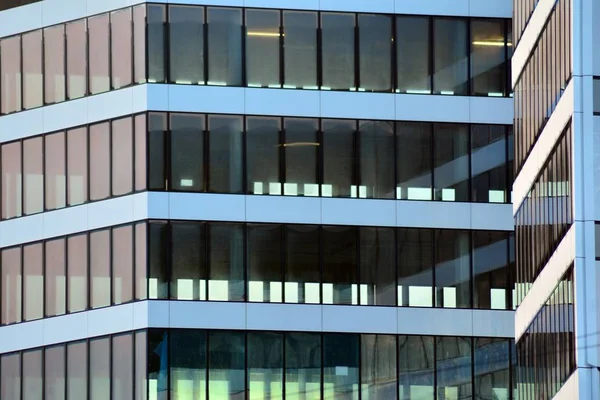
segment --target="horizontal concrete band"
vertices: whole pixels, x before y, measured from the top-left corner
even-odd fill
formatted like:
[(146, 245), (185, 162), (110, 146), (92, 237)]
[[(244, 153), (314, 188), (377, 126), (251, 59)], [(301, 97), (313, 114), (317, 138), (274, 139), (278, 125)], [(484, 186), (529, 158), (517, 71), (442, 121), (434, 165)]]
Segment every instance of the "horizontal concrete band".
[(514, 312), (485, 310), (408, 308), (365, 306), (310, 305), (290, 304), (193, 302), (177, 301), (157, 301), (153, 300), (128, 304), (7, 326), (0, 328), (0, 353), (38, 347), (115, 333), (147, 328), (170, 328), (325, 332), (397, 334), (510, 338), (513, 334)]
[[(511, 18), (512, 14), (512, 0), (348, 0), (342, 1), (334, 0), (182, 0), (159, 0), (151, 2), (163, 3), (248, 7), (273, 8), (336, 11), (431, 15), (465, 16)], [(138, 0), (46, 0), (41, 2), (0, 12), (0, 38), (18, 33), (37, 29), (145, 2)]]
[(117, 198), (0, 222), (0, 247), (4, 247), (126, 223), (144, 219), (164, 219), (309, 224), (460, 229), (495, 230), (512, 231), (511, 204), (462, 203), (422, 201), (326, 198), (274, 196), (146, 192)]
[(146, 84), (30, 110), (0, 117), (0, 142), (4, 142), (145, 111), (161, 111), (227, 114), (285, 116), (323, 118), (350, 118), (355, 119), (500, 124), (512, 125), (514, 112), (512, 98), (496, 98), (432, 95), (393, 94), (319, 91), (311, 90), (271, 89), (155, 84)]

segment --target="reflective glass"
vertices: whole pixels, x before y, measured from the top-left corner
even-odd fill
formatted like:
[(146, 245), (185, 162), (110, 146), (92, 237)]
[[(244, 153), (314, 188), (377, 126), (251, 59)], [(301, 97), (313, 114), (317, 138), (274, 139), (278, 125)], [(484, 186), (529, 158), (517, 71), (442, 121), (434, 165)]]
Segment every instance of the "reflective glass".
[(246, 146), (247, 168), (247, 185), (248, 193), (253, 194), (259, 194), (282, 195), (282, 188), (280, 176), (280, 163), (281, 149), (280, 142), (281, 118), (255, 117), (248, 117), (246, 120)]
[(148, 134), (147, 153), (148, 161), (148, 190), (165, 190), (167, 178), (165, 174), (165, 136), (167, 129), (167, 119), (165, 113), (150, 113), (148, 116)]
[(469, 252), (470, 252), (469, 234), (467, 231), (451, 230), (437, 230), (435, 233), (435, 268), (436, 304), (438, 307), (455, 308), (467, 308), (471, 307), (471, 290), (470, 286), (471, 272)]
[(209, 399), (234, 400), (244, 396), (246, 390), (245, 379), (245, 336), (243, 332), (222, 332), (214, 331), (209, 333), (209, 354), (208, 358), (209, 374)]
[(506, 52), (504, 33), (504, 20), (479, 19), (472, 20), (470, 29), (471, 35), (471, 95), (495, 96), (500, 97), (505, 94), (506, 66)]
[(208, 36), (208, 85), (231, 86), (242, 86), (242, 80), (242, 10), (230, 8), (219, 8), (207, 7)]
[(164, 5), (153, 4), (149, 4), (147, 8), (147, 29), (146, 33), (147, 41), (147, 49), (148, 83), (160, 83), (165, 82), (166, 76), (165, 44), (166, 28), (166, 9)]
[[(471, 347), (472, 339), (464, 337), (436, 337), (436, 377), (438, 398), (472, 399), (472, 369), (466, 366), (472, 363)], [(462, 368), (457, 368), (457, 365), (466, 365)]]
[[(397, 340), (398, 348), (398, 368), (399, 400), (406, 400), (420, 399), (424, 400), (434, 400), (435, 387), (434, 368), (434, 338), (427, 336), (408, 336), (400, 335)], [(457, 399), (461, 397), (454, 396), (449, 398)]]
[(110, 346), (110, 338), (102, 338), (98, 339), (90, 340), (89, 345), (89, 375), (90, 379), (89, 398), (91, 400), (108, 400), (112, 397), (110, 391), (111, 385), (111, 368), (110, 361), (111, 357)]
[(148, 400), (148, 377), (147, 372), (148, 360), (148, 348), (147, 331), (139, 331), (135, 333), (135, 359), (134, 366), (135, 370), (134, 372), (135, 376), (134, 387), (135, 391), (134, 400)]
[(146, 143), (147, 139), (146, 114), (134, 116), (134, 141), (135, 145), (134, 152), (134, 191), (139, 191), (146, 190), (147, 186), (147, 171), (148, 167), (147, 162), (147, 145)]
[(93, 232), (90, 235), (90, 272), (91, 276), (90, 289), (90, 308), (98, 308), (110, 305), (111, 301), (111, 261), (110, 256), (111, 252), (110, 247), (110, 230), (107, 229), (99, 231)]
[(471, 125), (471, 184), (472, 190), (471, 201), (478, 202), (503, 203), (508, 201), (507, 184), (506, 185), (507, 173), (507, 169), (512, 169), (512, 164), (508, 165), (506, 158), (506, 128), (502, 125)]
[(204, 7), (171, 5), (169, 8), (169, 33), (170, 53), (169, 62), (170, 82), (180, 84), (205, 84), (204, 71)]
[(110, 67), (109, 63), (110, 57), (110, 46), (109, 39), (110, 35), (109, 28), (109, 14), (103, 14), (99, 16), (88, 18), (89, 54), (89, 77), (90, 93), (95, 94), (104, 92), (110, 90), (110, 78), (109, 73)]
[(167, 252), (167, 226), (165, 223), (157, 222), (149, 224), (148, 256), (149, 263), (148, 272), (148, 299), (168, 299)]
[(130, 302), (133, 298), (133, 286), (134, 282), (133, 275), (133, 229), (131, 225), (115, 228), (113, 228), (112, 235), (112, 297), (113, 295), (112, 304), (118, 304)]
[[(509, 341), (505, 339), (476, 338), (474, 344), (474, 362), (475, 388), (474, 399), (479, 400), (489, 399), (502, 400), (507, 400), (511, 399), (510, 379), (509, 362)], [(549, 347), (555, 345), (554, 343), (548, 343)]]
[(44, 352), (44, 388), (45, 398), (49, 400), (66, 400), (66, 348), (64, 344), (56, 346), (47, 347)]
[(433, 93), (447, 95), (467, 95), (468, 67), (468, 53), (467, 55), (468, 43), (467, 37), (468, 25), (466, 19), (436, 18), (434, 20), (433, 54), (434, 58), (434, 74)]
[(396, 244), (395, 240), (394, 229), (390, 228), (378, 228), (360, 227), (360, 304), (365, 305), (380, 305), (396, 306), (396, 293), (395, 289), (396, 271), (395, 259), (396, 255)]
[(90, 200), (94, 201), (106, 199), (110, 196), (111, 189), (110, 184), (111, 179), (110, 172), (110, 126), (108, 122), (92, 125), (89, 127), (89, 143), (90, 149), (94, 149), (89, 154), (90, 182)]
[[(87, 94), (87, 67), (88, 63), (87, 54), (87, 21), (84, 19), (66, 24), (66, 34), (67, 50), (66, 54), (67, 64), (67, 99), (74, 99), (82, 97)], [(109, 56), (105, 55), (105, 63)]]
[(44, 297), (44, 282), (43, 259), (43, 243), (37, 243), (35, 244), (27, 245), (23, 247), (23, 281), (24, 321), (29, 321), (42, 318), (44, 315), (43, 303)]
[(21, 357), (20, 353), (15, 353), (13, 354), (4, 354), (1, 358), (0, 366), (2, 373), (0, 376), (0, 397), (4, 399), (21, 399)]
[(147, 224), (143, 222), (135, 225), (135, 300), (146, 300), (148, 295), (147, 292), (148, 257), (147, 234)]
[(43, 137), (39, 136), (34, 138), (23, 141), (23, 169), (24, 175), (23, 186), (24, 208), (24, 215), (30, 215), (44, 211), (44, 160)]
[(45, 269), (44, 273), (45, 289), (45, 316), (52, 316), (65, 314), (66, 310), (66, 243), (65, 239), (48, 240), (45, 244)]
[(146, 83), (146, 8), (146, 4), (141, 4), (141, 5), (133, 7), (133, 52), (134, 74), (133, 79), (135, 83)]
[(87, 342), (79, 342), (67, 344), (67, 400), (85, 399), (88, 395), (88, 384), (87, 377), (88, 367)]
[(21, 60), (21, 35), (0, 40), (0, 69), (2, 77), (2, 85), (0, 88), (1, 97), (0, 101), (1, 105), (1, 114), (7, 114), (22, 110), (22, 84), (21, 69), (22, 65)]
[(354, 161), (355, 157), (354, 147), (355, 141), (356, 122), (352, 120), (322, 120), (323, 142), (323, 184), (321, 190), (321, 196), (326, 197), (358, 197), (359, 193), (355, 177)]
[(65, 101), (66, 97), (65, 64), (66, 55), (65, 42), (65, 24), (60, 24), (55, 26), (44, 29), (44, 64), (45, 104), (51, 104)]
[(383, 15), (365, 14), (358, 14), (359, 50), (359, 58), (360, 66), (359, 71), (360, 82), (359, 91), (390, 91), (392, 86), (391, 82), (392, 54), (392, 21), (391, 17)]
[(321, 399), (321, 356), (322, 352), (321, 347), (321, 334), (297, 333), (286, 333), (285, 338), (285, 391), (286, 399), (318, 400)]
[(69, 206), (79, 205), (88, 201), (88, 141), (86, 128), (78, 128), (67, 131), (67, 200)]
[(469, 197), (469, 134), (467, 125), (457, 124), (434, 124), (434, 188), (435, 200), (449, 201), (468, 201)]
[(326, 226), (321, 231), (321, 235), (323, 254), (322, 289), (322, 300), (323, 304), (350, 304), (354, 305), (358, 304), (358, 289), (357, 285), (358, 271), (357, 259), (358, 233), (356, 227)]
[(282, 282), (283, 278), (282, 257), (282, 229), (280, 225), (268, 224), (270, 225), (250, 224), (247, 227), (247, 238), (248, 248), (247, 252), (248, 276), (248, 300), (256, 302), (283, 302), (283, 287)]
[[(22, 392), (22, 400), (41, 400), (44, 398), (43, 387), (43, 374), (42, 349), (38, 350), (28, 351), (22, 353), (22, 383), (23, 387)], [(11, 398), (10, 396), (6, 398)]]
[(131, 193), (133, 189), (133, 124), (131, 117), (128, 117), (112, 121), (111, 140), (111, 149), (112, 153), (111, 162), (111, 173), (112, 177), (111, 181), (112, 189), (111, 196), (117, 196)]
[(397, 86), (396, 91), (402, 93), (431, 94), (431, 86), (430, 51), (431, 47), (430, 38), (430, 21), (429, 17), (408, 16), (396, 16), (396, 37), (395, 37), (397, 57)]
[(67, 284), (68, 292), (68, 312), (74, 312), (81, 311), (86, 309), (88, 305), (88, 239), (87, 234), (82, 234), (67, 238), (67, 250), (68, 280)]
[(209, 276), (208, 299), (222, 301), (241, 301), (245, 299), (244, 291), (245, 284), (244, 273), (244, 229), (243, 224), (209, 223)]
[(360, 182), (357, 195), (361, 198), (395, 198), (394, 187), (394, 172), (393, 168), (394, 160), (394, 130), (393, 123), (389, 122), (371, 121), (359, 121), (358, 143), (359, 143)]
[(290, 11), (283, 11), (283, 27), (284, 35), (283, 39), (284, 63), (284, 87), (295, 89), (317, 89), (317, 29), (318, 21), (316, 12)]
[(243, 168), (242, 164), (243, 158), (243, 126), (242, 117), (236, 116), (216, 115), (212, 115), (208, 117), (209, 139), (209, 158), (210, 162), (209, 179), (208, 183), (210, 192), (223, 193), (242, 193), (243, 181)]
[(205, 190), (204, 165), (204, 132), (205, 128), (204, 123), (205, 115), (189, 114), (170, 114), (171, 174), (171, 189), (179, 191), (189, 191), (200, 192)]
[(117, 89), (131, 85), (133, 80), (132, 76), (133, 70), (132, 65), (133, 61), (132, 36), (132, 13), (131, 8), (126, 8), (111, 13), (111, 73), (112, 89)]
[(396, 385), (397, 379), (396, 369), (397, 361), (396, 336), (388, 335), (361, 335), (361, 387), (362, 399), (369, 400), (392, 400), (397, 399)]
[(355, 81), (355, 15), (348, 13), (329, 13), (323, 12), (321, 15), (321, 40), (322, 50), (321, 54), (322, 66), (322, 90), (356, 90)]
[(133, 391), (133, 333), (124, 334), (113, 336), (112, 341), (112, 369), (111, 367), (112, 379), (111, 385), (112, 391), (112, 400), (131, 400)]
[(359, 398), (359, 335), (355, 334), (323, 334), (323, 397), (327, 399), (341, 398), (354, 399)]
[(247, 336), (248, 358), (247, 372), (248, 400), (260, 400), (264, 399), (277, 400), (283, 399), (283, 359), (284, 335), (281, 333), (249, 332)]
[(207, 271), (206, 258), (206, 245), (205, 224), (195, 223), (171, 223), (172, 262), (171, 285), (171, 298), (179, 300), (206, 300)]
[(22, 216), (22, 166), (21, 143), (17, 141), (12, 143), (2, 145), (1, 150), (2, 180), (2, 220)]
[(306, 119), (284, 118), (284, 132), (285, 138), (283, 143), (285, 162), (284, 191), (284, 195), (301, 196), (319, 196), (319, 188), (317, 176), (317, 170), (319, 143), (317, 138), (318, 126), (318, 120)]
[(44, 159), (45, 165), (44, 169), (45, 185), (45, 203), (46, 210), (52, 210), (66, 207), (66, 153), (65, 132), (60, 132), (44, 136)]
[(1, 278), (2, 286), (2, 300), (1, 304), (2, 306), (1, 321), (2, 325), (16, 323), (22, 321), (22, 256), (20, 247), (13, 247), (15, 248), (3, 249), (1, 255), (1, 260), (2, 274)]
[(285, 303), (305, 303), (320, 304), (320, 284), (321, 280), (319, 250), (319, 231), (318, 227), (310, 225), (284, 225), (285, 263)]
[(396, 147), (397, 179), (396, 198), (410, 200), (432, 200), (432, 187), (433, 183), (432, 168), (433, 151), (432, 134), (432, 125), (428, 123), (396, 122)]
[(30, 109), (43, 106), (43, 77), (42, 72), (43, 68), (42, 49), (42, 31), (38, 30), (24, 34), (23, 33), (22, 40), (23, 74), (23, 109)]
[(168, 343), (169, 339), (167, 330), (150, 330), (148, 333), (148, 350), (147, 359), (148, 365), (147, 369), (148, 379), (148, 394), (143, 399), (166, 400), (168, 392), (168, 376), (169, 356)]
[(434, 253), (433, 236), (433, 231), (426, 229), (420, 229), (406, 228), (397, 230), (398, 272), (398, 306), (429, 307), (433, 307), (433, 257)]
[(473, 266), (473, 276), (474, 308), (495, 309), (505, 310), (509, 308), (509, 295), (508, 291), (509, 287), (508, 252), (508, 236), (505, 232), (473, 231), (473, 248), (472, 252)]
[(281, 87), (280, 78), (280, 55), (279, 55), (281, 39), (280, 28), (280, 10), (272, 10), (248, 9), (245, 11), (246, 47), (246, 63), (247, 85), (250, 87)]
[(207, 400), (207, 353), (206, 355), (207, 344), (206, 333), (203, 331), (191, 330), (172, 330), (170, 335), (172, 340), (170, 352), (170, 375), (171, 399), (182, 399)]

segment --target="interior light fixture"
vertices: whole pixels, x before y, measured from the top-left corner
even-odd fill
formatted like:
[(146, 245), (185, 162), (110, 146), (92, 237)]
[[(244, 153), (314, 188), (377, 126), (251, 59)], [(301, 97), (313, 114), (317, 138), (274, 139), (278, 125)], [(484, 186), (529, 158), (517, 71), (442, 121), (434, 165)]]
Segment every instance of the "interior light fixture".
[(285, 143), (281, 146), (286, 147), (293, 147), (312, 146), (319, 146), (319, 143), (315, 142), (293, 142), (291, 143)]
[(252, 31), (247, 31), (247, 36), (267, 37), (277, 37), (284, 36), (286, 35), (274, 32), (270, 32)]
[[(483, 40), (479, 41), (473, 41), (472, 44), (476, 46), (487, 46), (500, 47), (504, 47), (505, 43), (502, 41), (488, 41)], [(509, 42), (505, 44), (508, 45), (506, 46), (511, 47), (513, 43)]]

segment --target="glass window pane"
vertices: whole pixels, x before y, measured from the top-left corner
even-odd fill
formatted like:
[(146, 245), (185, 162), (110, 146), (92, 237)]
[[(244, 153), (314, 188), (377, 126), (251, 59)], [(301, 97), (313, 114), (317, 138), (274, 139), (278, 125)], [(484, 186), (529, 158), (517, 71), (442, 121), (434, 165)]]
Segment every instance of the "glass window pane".
[(128, 302), (133, 299), (133, 226), (124, 226), (122, 227), (114, 228), (112, 232), (112, 280), (113, 304), (119, 304)]
[(90, 126), (90, 141), (89, 145), (92, 150), (89, 155), (90, 173), (90, 200), (93, 201), (107, 199), (110, 195), (110, 127), (108, 121), (104, 123), (96, 124)]
[(134, 74), (133, 78), (135, 83), (146, 83), (146, 4), (133, 7), (133, 52)]
[[(447, 398), (468, 399), (472, 398), (471, 355), (471, 338), (459, 337), (436, 337), (436, 367), (437, 387), (438, 397)], [(457, 368), (457, 365), (465, 365), (461, 368)]]
[(209, 171), (209, 191), (220, 193), (242, 193), (242, 186), (243, 178), (242, 174), (243, 124), (242, 117), (235, 116), (215, 115), (211, 115), (208, 120), (209, 128), (209, 158), (210, 162)]
[(90, 93), (95, 94), (104, 92), (110, 90), (109, 63), (110, 58), (109, 54), (110, 50), (109, 37), (109, 14), (102, 14), (102, 15), (88, 18), (89, 51), (89, 65)]
[(169, 62), (170, 64), (170, 82), (180, 84), (205, 84), (204, 71), (204, 7), (192, 6), (179, 6), (171, 5), (169, 8), (169, 30), (170, 52)]
[[(76, 21), (66, 24), (67, 48), (66, 59), (67, 57), (67, 99), (75, 99), (85, 96), (87, 92), (87, 30), (86, 19)], [(109, 59), (106, 54), (105, 63)]]
[(44, 29), (44, 62), (45, 104), (51, 104), (65, 101), (65, 89), (66, 85), (65, 78), (65, 59), (66, 55), (65, 44), (65, 24), (60, 24), (55, 26)]
[(1, 114), (6, 114), (22, 110), (22, 100), (21, 95), (22, 91), (21, 80), (21, 36), (15, 36), (13, 37), (0, 40), (0, 71), (2, 71), (1, 102)]
[(280, 225), (272, 224), (250, 224), (247, 226), (248, 242), (247, 258), (248, 268), (248, 300), (258, 302), (282, 302), (283, 298), (283, 291), (282, 282), (283, 278), (282, 257), (282, 231)]
[(503, 96), (505, 91), (505, 79), (506, 75), (504, 27), (505, 20), (497, 20), (488, 19), (484, 20), (471, 20), (471, 95), (496, 96)]
[(210, 263), (209, 268), (209, 300), (228, 301), (243, 301), (245, 297), (244, 292), (245, 281), (244, 276), (244, 230), (242, 224), (209, 223), (209, 247), (210, 251), (209, 256)]
[(171, 298), (179, 300), (206, 300), (207, 271), (206, 262), (206, 247), (205, 224), (195, 222), (191, 223), (171, 223), (172, 266), (171, 279)]
[(248, 381), (248, 399), (283, 399), (283, 334), (279, 333), (254, 333), (252, 332), (247, 335), (248, 357), (247, 375)]
[(32, 109), (43, 105), (43, 79), (42, 70), (43, 66), (42, 51), (42, 30), (38, 30), (22, 35), (23, 75), (23, 105), (24, 109)]
[(433, 234), (431, 230), (427, 229), (413, 229), (408, 228), (397, 230), (398, 272), (398, 306), (426, 307), (433, 307)]
[(23, 251), (23, 273), (24, 279), (23, 283), (24, 289), (24, 321), (39, 319), (43, 317), (44, 283), (43, 260), (43, 243), (37, 243), (30, 245), (24, 246)]
[(204, 123), (205, 116), (196, 114), (170, 114), (171, 168), (171, 190), (201, 192), (205, 190), (204, 177), (204, 132), (205, 128)]
[(151, 222), (149, 225), (148, 257), (149, 263), (148, 292), (148, 299), (168, 299), (168, 294), (167, 255), (167, 224), (159, 222)]
[(396, 336), (388, 335), (361, 335), (361, 390), (363, 399), (376, 400), (390, 400), (397, 399), (396, 388), (397, 375), (396, 372), (396, 359), (397, 355), (396, 346)]
[(358, 293), (357, 280), (358, 270), (357, 259), (358, 233), (355, 227), (327, 226), (322, 228), (321, 235), (323, 254), (322, 288), (323, 304), (358, 304)]
[(354, 163), (355, 155), (354, 151), (356, 122), (352, 120), (322, 120), (323, 140), (323, 183), (321, 190), (321, 196), (326, 197), (358, 197), (358, 189), (355, 183)]
[(139, 331), (135, 333), (135, 360), (134, 364), (135, 370), (135, 393), (134, 400), (148, 400), (148, 389), (147, 378), (148, 380), (147, 369), (148, 364), (147, 357), (148, 343), (146, 331)]
[(135, 300), (143, 300), (147, 299), (147, 273), (148, 265), (147, 232), (147, 224), (143, 222), (135, 225)]
[(285, 134), (285, 139), (283, 144), (285, 157), (285, 168), (284, 195), (303, 196), (319, 196), (319, 187), (317, 181), (317, 170), (319, 143), (317, 138), (318, 126), (318, 121), (311, 119), (301, 119), (285, 118), (284, 123)]
[(88, 305), (88, 242), (87, 233), (75, 236), (69, 237), (67, 241), (68, 286), (68, 312), (74, 312), (81, 311), (86, 309)]
[(49, 400), (65, 400), (66, 396), (66, 378), (65, 374), (66, 370), (66, 351), (65, 344), (46, 348), (44, 354), (44, 386), (45, 398)]
[(146, 138), (147, 134), (146, 121), (146, 114), (134, 116), (134, 130), (135, 128), (134, 139), (135, 146), (134, 153), (134, 167), (135, 191), (141, 191), (146, 190), (147, 186), (146, 179), (147, 181), (147, 168), (148, 170), (146, 151), (147, 151)]
[(320, 283), (321, 279), (320, 270), (319, 245), (319, 231), (318, 227), (309, 225), (284, 225), (285, 263), (285, 302), (290, 303), (305, 303), (320, 304)]
[(61, 132), (44, 136), (44, 157), (45, 167), (44, 171), (45, 181), (45, 194), (46, 210), (52, 210), (66, 207), (66, 155), (65, 132)]
[(6, 354), (1, 357), (1, 369), (2, 373), (0, 376), (1, 398), (12, 399), (21, 399), (21, 358), (20, 353), (15, 353), (13, 354)]
[(118, 89), (132, 84), (132, 71), (132, 13), (131, 8), (126, 8), (111, 13), (111, 57), (112, 89)]
[(23, 141), (23, 158), (24, 180), (23, 184), (24, 208), (24, 214), (27, 215), (38, 213), (44, 211), (44, 162), (43, 137), (38, 137)]
[(468, 201), (469, 197), (469, 134), (467, 125), (457, 124), (434, 124), (434, 178), (435, 200), (450, 201)]
[(87, 128), (78, 128), (67, 131), (67, 169), (68, 175), (67, 188), (68, 205), (71, 206), (82, 204), (88, 201), (88, 149)]
[(280, 33), (280, 10), (273, 10), (247, 9), (245, 17), (246, 29), (246, 69), (248, 87), (281, 87), (280, 80), (280, 58), (279, 53), (281, 36)]
[(359, 121), (359, 137), (358, 137), (360, 160), (360, 185), (358, 188), (358, 197), (377, 198), (395, 198), (394, 187), (394, 130), (393, 123), (389, 122), (371, 121)]
[(429, 17), (405, 16), (398, 16), (396, 20), (396, 28), (397, 74), (397, 92), (404, 93), (427, 94), (431, 93), (430, 50), (431, 43), (430, 42), (429, 26), (430, 22)]
[(25, 351), (22, 356), (23, 393), (22, 400), (42, 400), (43, 396), (43, 384), (42, 371), (43, 367), (42, 358), (42, 350), (36, 350), (32, 351)]
[(167, 119), (165, 113), (150, 113), (148, 117), (148, 171), (148, 190), (166, 190), (165, 161), (165, 134), (167, 130)]
[(434, 400), (434, 338), (426, 336), (406, 336), (402, 335), (398, 337), (398, 358), (399, 400), (406, 400), (419, 399), (428, 400)]
[(321, 13), (322, 51), (322, 90), (356, 90), (355, 81), (355, 15), (348, 13)]
[(473, 272), (474, 308), (499, 309), (503, 310), (509, 308), (508, 299), (508, 277), (507, 242), (508, 236), (505, 232), (473, 231), (473, 248), (472, 252), (473, 264)]
[[(153, 4), (149, 4), (147, 10), (147, 48), (148, 82), (153, 83), (160, 83), (165, 82), (166, 77), (165, 66), (165, 61), (166, 9), (164, 5)], [(138, 41), (142, 38), (138, 36)]]
[(148, 365), (147, 369), (148, 377), (148, 394), (143, 399), (150, 399), (165, 400), (168, 390), (168, 368), (169, 364), (168, 357), (168, 331), (155, 329), (148, 331)]
[(321, 334), (297, 333), (289, 333), (285, 335), (285, 389), (286, 399), (295, 399), (316, 400), (321, 399)]
[(110, 230), (107, 229), (90, 233), (90, 267), (91, 281), (90, 294), (91, 308), (98, 308), (110, 305), (111, 298), (110, 243)]
[(485, 202), (502, 203), (507, 202), (507, 194), (506, 175), (507, 171), (505, 126), (501, 125), (471, 125), (471, 157), (472, 201), (477, 202)]
[(434, 18), (434, 36), (433, 40), (434, 46), (434, 94), (463, 95), (467, 95), (468, 65), (468, 60), (467, 19)]
[(22, 216), (22, 176), (21, 172), (22, 168), (21, 142), (15, 142), (2, 145), (1, 151), (2, 177), (2, 220)]
[(255, 117), (247, 117), (246, 122), (246, 146), (247, 168), (247, 189), (249, 194), (261, 194), (282, 195), (282, 187), (280, 177), (280, 155), (281, 151), (280, 142), (281, 118)]
[(359, 37), (360, 83), (359, 91), (391, 91), (391, 70), (392, 64), (391, 60), (392, 52), (392, 18), (384, 15), (358, 14)]
[(87, 358), (87, 342), (79, 342), (67, 344), (67, 400), (83, 399), (88, 397), (87, 380), (88, 365)]
[[(511, 393), (509, 373), (510, 375), (509, 366), (510, 361), (509, 354), (509, 341), (502, 339), (480, 338), (475, 338), (474, 354), (475, 366), (474, 364), (475, 386), (475, 399), (487, 399), (508, 400), (512, 398)], [(550, 343), (552, 349), (554, 343)], [(550, 361), (551, 367), (554, 362)]]
[(45, 298), (46, 316), (52, 316), (65, 314), (66, 310), (66, 243), (65, 239), (57, 239), (45, 242), (45, 269), (44, 273), (45, 283)]
[(112, 139), (111, 143), (112, 151), (112, 167), (111, 171), (112, 175), (112, 195), (117, 196), (131, 193), (133, 189), (133, 142), (132, 121), (131, 117), (128, 117), (112, 121)]
[(113, 336), (112, 341), (112, 366), (111, 370), (112, 374), (112, 400), (131, 400), (133, 392), (133, 332), (121, 335)]
[(89, 365), (90, 387), (90, 391), (89, 400), (110, 400), (110, 389), (111, 385), (110, 378), (110, 345), (109, 338), (103, 338), (101, 339), (90, 340), (89, 349)]
[(209, 333), (209, 399), (232, 400), (243, 397), (246, 390), (245, 386), (245, 352), (244, 333), (240, 332), (223, 332), (213, 331)]
[(288, 88), (317, 89), (317, 29), (318, 21), (316, 12), (283, 11), (284, 38), (284, 87)]
[(10, 324), (22, 321), (22, 284), (21, 247), (16, 247), (8, 249), (3, 249), (1, 254), (2, 272), (1, 280), (2, 284), (2, 316), (1, 321), (2, 325)]
[(357, 399), (359, 395), (359, 335), (355, 334), (323, 334), (323, 390), (324, 398), (342, 398)]
[(396, 268), (395, 264), (396, 248), (394, 229), (390, 228), (376, 228), (360, 227), (360, 304), (367, 305), (379, 305), (396, 306), (397, 302), (395, 290), (396, 284)]
[(208, 33), (208, 84), (224, 86), (242, 86), (242, 13), (241, 9), (208, 7), (207, 11)]
[(396, 198), (400, 199), (417, 200), (432, 200), (432, 141), (431, 124), (425, 123), (396, 122), (396, 145), (397, 179)]
[(170, 352), (170, 362), (171, 398), (176, 399), (184, 399), (207, 400), (207, 356), (206, 351), (207, 341), (205, 332), (196, 330), (173, 330), (171, 333), (172, 342)]
[(470, 259), (469, 255), (470, 251), (469, 234), (467, 231), (452, 230), (437, 230), (435, 233), (435, 270), (436, 292), (436, 304), (438, 307), (455, 308), (468, 308), (471, 306), (470, 285), (471, 274), (470, 269)]

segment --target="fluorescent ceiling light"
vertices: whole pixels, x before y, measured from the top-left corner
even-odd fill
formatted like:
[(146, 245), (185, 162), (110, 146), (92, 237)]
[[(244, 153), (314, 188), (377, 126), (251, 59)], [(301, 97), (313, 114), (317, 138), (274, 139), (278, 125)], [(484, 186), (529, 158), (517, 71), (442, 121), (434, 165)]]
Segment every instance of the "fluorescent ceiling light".
[(283, 147), (292, 147), (311, 146), (319, 146), (319, 143), (315, 142), (293, 142), (291, 143), (285, 143), (284, 142)]
[(248, 31), (247, 34), (249, 36), (268, 37), (280, 37), (281, 35), (280, 33), (272, 32), (251, 31), (250, 31)]
[[(473, 41), (472, 44), (476, 46), (489, 46), (500, 47), (504, 47), (504, 41), (488, 41), (482, 40), (480, 41)], [(513, 43), (508, 42), (506, 45), (511, 48), (512, 44)]]

